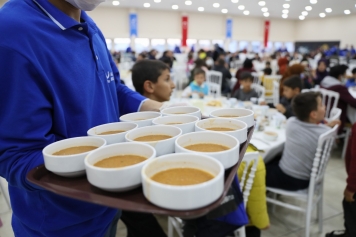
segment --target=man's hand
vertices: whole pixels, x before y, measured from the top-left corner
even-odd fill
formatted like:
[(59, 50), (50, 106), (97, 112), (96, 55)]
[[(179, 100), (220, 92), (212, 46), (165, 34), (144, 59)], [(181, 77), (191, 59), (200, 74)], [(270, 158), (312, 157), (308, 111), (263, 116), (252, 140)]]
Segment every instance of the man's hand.
[(346, 188), (344, 192), (344, 195), (346, 202), (355, 202), (354, 195), (356, 194), (353, 192), (351, 192)]
[(140, 112), (147, 111), (153, 111), (160, 112), (160, 108), (162, 107), (163, 103), (155, 101), (149, 99), (145, 101), (142, 105), (140, 109)]
[(339, 120), (333, 120), (335, 121), (330, 121), (327, 125), (332, 128), (336, 125), (341, 125), (341, 121)]
[(278, 111), (283, 114), (286, 112), (286, 108), (281, 104), (277, 104), (276, 107), (277, 111)]

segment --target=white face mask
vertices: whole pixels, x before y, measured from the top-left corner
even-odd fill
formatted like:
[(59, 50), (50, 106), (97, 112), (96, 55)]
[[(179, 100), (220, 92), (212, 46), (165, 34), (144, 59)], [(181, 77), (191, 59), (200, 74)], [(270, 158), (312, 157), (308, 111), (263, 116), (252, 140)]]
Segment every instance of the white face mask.
[(65, 0), (75, 7), (84, 11), (91, 11), (95, 9), (99, 4), (106, 1), (107, 0)]

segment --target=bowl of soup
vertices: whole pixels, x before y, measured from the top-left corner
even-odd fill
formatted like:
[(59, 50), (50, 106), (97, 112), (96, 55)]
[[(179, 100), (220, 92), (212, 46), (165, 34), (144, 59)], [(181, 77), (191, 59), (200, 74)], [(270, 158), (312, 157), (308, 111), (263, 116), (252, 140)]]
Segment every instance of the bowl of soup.
[(199, 108), (191, 106), (179, 106), (175, 107), (170, 107), (162, 110), (161, 112), (163, 116), (167, 116), (184, 115), (192, 115), (198, 117), (200, 120), (201, 118), (201, 111)]
[(162, 116), (162, 114), (158, 112), (134, 112), (136, 113), (132, 113), (121, 116), (120, 119), (121, 122), (132, 122), (137, 124), (139, 128), (140, 127), (151, 126), (152, 124), (152, 120), (154, 119)]
[(148, 162), (143, 168), (141, 172), (143, 192), (145, 197), (152, 203), (160, 207), (173, 210), (189, 210), (203, 207), (208, 205), (215, 201), (222, 195), (224, 187), (224, 167), (218, 161), (211, 157), (201, 154), (186, 154), (181, 153), (177, 154), (171, 154), (159, 157)]
[(175, 153), (195, 153), (207, 155), (212, 157), (218, 160), (222, 164), (225, 169), (229, 168), (235, 165), (239, 160), (239, 156), (240, 142), (234, 137), (230, 135), (213, 131), (205, 131), (201, 132), (198, 132), (186, 134), (181, 136), (176, 140), (175, 145)]
[(136, 129), (131, 131), (127, 133), (125, 137), (126, 141), (131, 142), (136, 142), (143, 143), (147, 144), (151, 146), (156, 150), (157, 156), (159, 156), (167, 154), (174, 153), (175, 149), (175, 140), (182, 134), (182, 130), (178, 127), (166, 125), (157, 125), (155, 126), (145, 127)]
[(229, 109), (222, 109), (214, 110), (214, 111), (210, 113), (210, 117), (213, 118), (218, 118), (216, 117), (222, 118), (226, 118), (239, 120), (245, 122), (249, 128), (255, 125), (254, 116), (254, 112), (251, 110), (245, 109), (231, 108)]
[(196, 122), (195, 127), (195, 131), (199, 132), (200, 131), (213, 131), (217, 132), (224, 133), (234, 136), (235, 138), (239, 140), (240, 144), (245, 142), (247, 139), (247, 125), (245, 122), (233, 119), (223, 118), (208, 118), (210, 119), (206, 119)]
[(200, 120), (199, 119), (198, 117), (190, 115), (181, 115), (177, 116), (165, 116), (158, 118), (155, 119), (151, 122), (155, 125), (169, 125), (177, 127), (181, 129), (182, 130), (182, 134), (190, 133), (195, 131), (195, 123)]
[(85, 166), (88, 180), (90, 184), (101, 189), (112, 192), (120, 192), (133, 189), (141, 185), (141, 170), (144, 165), (152, 159), (156, 157), (156, 151), (150, 146), (146, 144), (136, 143), (120, 143), (106, 146), (91, 153), (85, 158)]
[(136, 123), (124, 122), (118, 122), (114, 123), (110, 123), (97, 126), (92, 128), (87, 131), (88, 136), (94, 136), (103, 138), (107, 141), (107, 145), (113, 144), (116, 143), (120, 143), (125, 142), (125, 136), (128, 131), (138, 128), (138, 126)]
[(91, 152), (105, 146), (106, 144), (106, 140), (102, 138), (96, 137), (76, 137), (58, 141), (51, 144), (45, 147), (42, 152), (44, 158), (44, 162), (46, 169), (60, 176), (67, 177), (75, 177), (80, 176), (85, 174), (85, 169), (84, 160), (87, 155)]

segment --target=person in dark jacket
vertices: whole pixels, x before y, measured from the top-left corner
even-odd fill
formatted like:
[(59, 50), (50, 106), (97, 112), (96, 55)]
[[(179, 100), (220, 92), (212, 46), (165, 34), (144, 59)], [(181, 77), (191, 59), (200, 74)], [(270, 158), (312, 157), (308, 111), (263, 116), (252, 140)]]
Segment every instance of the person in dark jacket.
[(280, 104), (276, 105), (276, 109), (287, 117), (287, 119), (293, 116), (294, 116), (294, 114), (291, 103), (294, 97), (295, 97), (300, 94), (303, 87), (301, 78), (298, 76), (293, 76), (284, 81), (283, 86), (283, 95), (280, 100)]
[(323, 79), (327, 76), (328, 76), (327, 66), (325, 61), (321, 60), (318, 62), (318, 66), (315, 72), (315, 76), (314, 83), (315, 85), (319, 85)]
[(241, 78), (241, 76), (242, 74), (247, 72), (248, 73), (256, 72), (253, 68), (253, 64), (252, 60), (248, 59), (246, 59), (243, 64), (243, 67), (239, 69), (236, 73), (236, 76), (235, 76), (238, 80), (235, 85), (233, 89), (232, 94), (234, 94), (239, 88), (240, 90), (240, 85), (239, 81)]
[(231, 84), (229, 82), (232, 77), (232, 76), (229, 70), (227, 69), (225, 60), (221, 58), (219, 60), (218, 58), (217, 64), (214, 66), (213, 71), (217, 71), (222, 73), (222, 81), (221, 90), (222, 94), (226, 94), (230, 92), (231, 90), (229, 85)]

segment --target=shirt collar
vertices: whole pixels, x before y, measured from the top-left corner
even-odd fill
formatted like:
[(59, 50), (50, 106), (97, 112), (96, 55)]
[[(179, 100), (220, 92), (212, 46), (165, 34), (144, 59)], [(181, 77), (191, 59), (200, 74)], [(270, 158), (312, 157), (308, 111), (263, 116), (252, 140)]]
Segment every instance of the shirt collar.
[[(41, 10), (45, 12), (48, 16), (60, 29), (65, 30), (70, 28), (76, 25), (80, 24), (80, 23), (76, 21), (61, 11), (53, 5), (47, 0), (32, 0)], [(86, 21), (87, 21), (89, 17), (87, 15), (84, 11), (81, 11), (81, 18)]]

